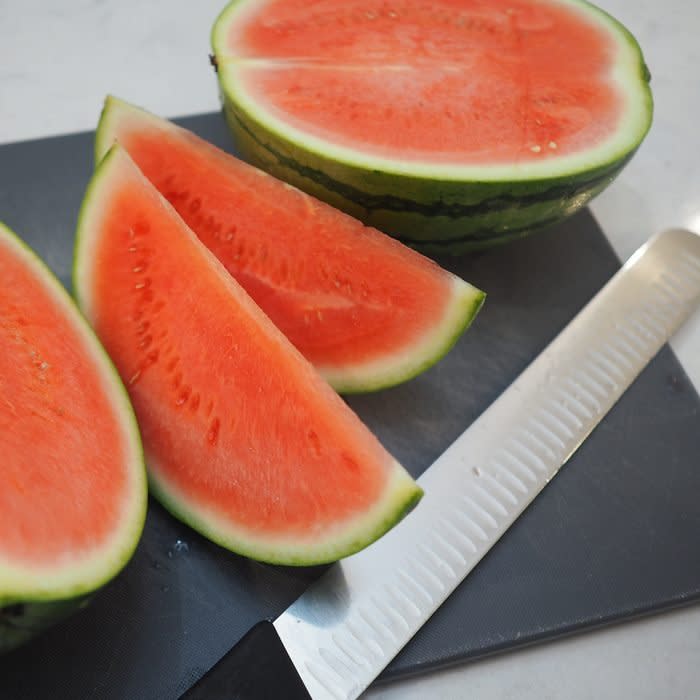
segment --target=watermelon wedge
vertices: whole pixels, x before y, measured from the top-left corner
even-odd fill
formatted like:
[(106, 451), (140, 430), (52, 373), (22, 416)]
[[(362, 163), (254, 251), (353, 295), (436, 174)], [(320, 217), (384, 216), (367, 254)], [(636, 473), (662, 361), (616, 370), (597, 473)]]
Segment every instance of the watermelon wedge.
[(140, 438), (126, 392), (102, 347), (57, 279), (9, 229), (0, 223), (0, 450), (2, 454), (0, 500), (0, 653), (14, 648), (85, 603), (89, 595), (116, 575), (129, 560), (142, 533), (146, 508), (146, 482)]
[(245, 159), (380, 229), (424, 250), (459, 253), (516, 237), (572, 214), (608, 185), (630, 159), (650, 127), (652, 115), (649, 75), (637, 42), (619, 22), (584, 0), (434, 0), (427, 2), (368, 0), (233, 0), (221, 14), (213, 27), (212, 44), (227, 118)]
[(139, 170), (120, 145), (113, 147), (96, 169), (83, 202), (77, 230), (74, 283), (80, 305), (110, 353), (128, 389), (140, 425), (153, 493), (177, 516), (219, 544), (249, 557), (278, 564), (307, 565), (333, 561), (361, 548), (390, 528), (422, 495), (420, 488), (244, 291)]
[(422, 256), (373, 229), (220, 150), (186, 130), (113, 97), (107, 98), (95, 140), (97, 163), (116, 140), (125, 146), (138, 166), (198, 236), (305, 357), (340, 393), (360, 392), (384, 388), (409, 379), (438, 361), (470, 324), (484, 301), (483, 293)]

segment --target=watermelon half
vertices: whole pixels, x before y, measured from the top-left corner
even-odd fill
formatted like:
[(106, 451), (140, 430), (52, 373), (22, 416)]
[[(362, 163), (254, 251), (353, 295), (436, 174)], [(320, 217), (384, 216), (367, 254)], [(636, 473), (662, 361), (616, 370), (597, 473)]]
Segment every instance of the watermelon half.
[(147, 499), (146, 480), (140, 440), (134, 416), (123, 386), (102, 347), (57, 279), (11, 231), (0, 223), (0, 441), (2, 487), (0, 491), (0, 652), (10, 650), (83, 604), (89, 595), (117, 574), (131, 557), (143, 528)]
[(137, 168), (124, 149), (117, 145), (110, 150), (94, 173), (81, 210), (77, 232), (74, 283), (80, 305), (112, 357), (128, 389), (140, 425), (153, 493), (177, 516), (214, 541), (249, 557), (280, 564), (306, 565), (333, 561), (361, 548), (390, 528), (422, 495), (420, 488), (245, 292)]
[(382, 389), (413, 377), (439, 360), (470, 324), (484, 301), (483, 293), (421, 255), (360, 222), (224, 152), (186, 130), (113, 97), (107, 98), (95, 139), (97, 163), (116, 140), (125, 147), (138, 166), (198, 236), (305, 357), (341, 393)]
[(221, 14), (213, 27), (212, 44), (227, 118), (244, 156), (255, 164), (408, 243), (432, 251), (458, 252), (483, 247), (558, 221), (576, 211), (611, 182), (640, 145), (651, 124), (652, 106), (648, 72), (637, 42), (621, 24), (601, 10), (581, 0), (393, 0), (233, 0)]

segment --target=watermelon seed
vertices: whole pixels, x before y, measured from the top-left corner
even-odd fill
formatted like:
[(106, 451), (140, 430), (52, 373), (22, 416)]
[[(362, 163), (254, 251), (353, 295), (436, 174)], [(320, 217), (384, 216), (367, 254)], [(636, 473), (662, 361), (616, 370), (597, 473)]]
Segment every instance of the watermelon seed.
[(194, 413), (195, 412), (197, 411), (200, 404), (200, 395), (196, 392), (192, 397), (190, 404), (191, 409)]
[(187, 401), (191, 393), (191, 388), (189, 385), (185, 385), (181, 391), (176, 401), (176, 406), (180, 406), (184, 405)]
[(151, 343), (152, 341), (152, 337), (149, 333), (149, 335), (147, 335), (139, 342), (138, 347), (140, 349), (147, 349)]
[(224, 237), (226, 241), (232, 241), (237, 231), (237, 228), (234, 224), (229, 230)]
[(552, 149), (556, 149), (557, 147), (557, 146), (556, 142), (552, 141), (550, 141), (548, 145), (549, 148)]
[(160, 350), (157, 349), (153, 350), (147, 355), (146, 359), (149, 365), (151, 364), (155, 364), (158, 360), (159, 356), (159, 351)]
[(130, 386), (135, 384), (139, 379), (141, 375), (141, 371), (139, 368), (132, 376), (129, 380), (129, 382), (128, 382)]
[(530, 147), (530, 150), (535, 153), (539, 153), (541, 151), (541, 147), (538, 145), (534, 145)]
[(139, 290), (145, 289), (149, 287), (151, 283), (151, 279), (149, 278), (145, 278), (145, 279), (138, 282), (134, 285), (134, 289)]
[(135, 253), (133, 252), (138, 252), (138, 247), (133, 245), (131, 246), (129, 246), (127, 250), (130, 252)]
[(213, 446), (217, 443), (218, 439), (219, 432), (220, 426), (220, 421), (218, 417), (215, 417), (211, 422), (209, 430), (206, 437), (208, 442)]
[(136, 235), (140, 236), (145, 235), (150, 232), (150, 224), (144, 221), (140, 221), (135, 224), (134, 230)]
[[(149, 328), (150, 326), (150, 322), (148, 321), (142, 321), (137, 328), (137, 332), (139, 335), (146, 332)], [(139, 318), (140, 318), (142, 314), (140, 311), (139, 314)]]
[(307, 436), (316, 455), (317, 456), (321, 456), (321, 452), (322, 453), (320, 440), (317, 433), (312, 429), (308, 431)]
[(358, 465), (355, 459), (345, 452), (342, 452), (341, 455), (343, 461), (350, 471), (354, 472), (358, 472)]

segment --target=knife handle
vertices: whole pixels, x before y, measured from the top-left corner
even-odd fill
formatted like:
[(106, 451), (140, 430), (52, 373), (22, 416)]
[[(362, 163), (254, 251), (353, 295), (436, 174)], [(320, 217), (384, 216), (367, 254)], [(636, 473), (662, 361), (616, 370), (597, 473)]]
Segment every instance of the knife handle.
[(311, 697), (298, 674), (272, 622), (266, 620), (258, 623), (248, 631), (244, 637), (193, 686), (181, 696), (179, 700), (278, 700), (283, 697), (287, 700), (311, 700)]

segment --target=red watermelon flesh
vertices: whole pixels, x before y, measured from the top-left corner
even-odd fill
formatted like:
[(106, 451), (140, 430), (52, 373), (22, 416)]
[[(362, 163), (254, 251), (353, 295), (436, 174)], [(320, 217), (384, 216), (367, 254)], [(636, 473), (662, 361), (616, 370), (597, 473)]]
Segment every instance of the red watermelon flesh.
[(186, 130), (110, 96), (106, 102), (97, 135), (96, 154), (98, 160), (116, 139), (120, 142), (159, 191), (166, 197), (196, 234), (307, 359), (340, 391), (365, 391), (392, 385), (411, 377), (436, 362), (448, 350), (470, 324), (483, 302), (484, 294), (411, 249), (306, 194), (225, 153)]
[(114, 360), (128, 388), (142, 432), (153, 491), (171, 511), (218, 543), (254, 558), (285, 564), (308, 564), (334, 560), (364, 546), (390, 528), (421, 495), (418, 486), (266, 316), (138, 170), (124, 150), (115, 145), (97, 169), (85, 197), (78, 229), (74, 285), (83, 309)]
[(228, 24), (223, 23), (215, 38), (217, 59), (236, 74), (237, 89), (271, 117), (306, 134), (363, 153), (408, 161), (481, 165), (532, 162), (578, 152), (613, 135), (624, 111), (624, 92), (609, 79), (618, 47), (606, 27), (578, 5), (544, 0), (449, 0), (381, 2), (374, 0), (326, 0), (310, 3), (306, 0), (238, 0), (227, 8)]
[(43, 264), (7, 227), (0, 224), (0, 448), (2, 454), (0, 500), (0, 652), (13, 648), (77, 606), (82, 598), (110, 580), (128, 562), (142, 531), (146, 507), (146, 482), (139, 434), (124, 388), (104, 351), (59, 282)]

